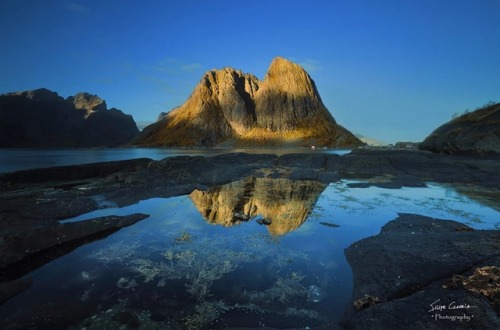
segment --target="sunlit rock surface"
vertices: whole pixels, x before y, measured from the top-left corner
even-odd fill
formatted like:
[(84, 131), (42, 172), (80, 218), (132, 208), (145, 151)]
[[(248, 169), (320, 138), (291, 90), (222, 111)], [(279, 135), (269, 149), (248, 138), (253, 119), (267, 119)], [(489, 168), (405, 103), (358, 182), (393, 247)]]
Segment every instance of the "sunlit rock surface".
[(324, 105), (313, 81), (302, 67), (283, 58), (279, 57), (273, 60), (263, 81), (258, 80), (254, 75), (230, 68), (208, 71), (202, 78), (187, 101), (164, 116), (157, 122), (145, 128), (133, 143), (147, 146), (190, 147), (235, 146), (239, 147), (248, 146), (309, 146), (313, 145), (335, 147), (352, 147), (364, 144), (347, 130), (338, 124)]
[(304, 223), (321, 193), (327, 185), (316, 181), (296, 181), (280, 178), (276, 179), (251, 177), (245, 180), (233, 182), (216, 188), (211, 188), (206, 191), (196, 190), (189, 195), (191, 199), (204, 218), (209, 222), (226, 226), (230, 226), (259, 217), (266, 219), (271, 223), (267, 226), (271, 234), (282, 235), (294, 230)]

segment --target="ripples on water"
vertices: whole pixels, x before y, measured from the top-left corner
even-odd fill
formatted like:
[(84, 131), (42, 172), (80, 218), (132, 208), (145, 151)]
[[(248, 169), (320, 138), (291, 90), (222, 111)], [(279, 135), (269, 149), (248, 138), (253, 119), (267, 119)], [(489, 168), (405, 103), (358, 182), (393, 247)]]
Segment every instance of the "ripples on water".
[[(327, 185), (311, 181), (292, 181), (285, 179), (249, 178), (205, 191), (195, 191), (189, 195), (170, 198), (153, 198), (122, 208), (115, 208), (99, 196), (105, 208), (66, 221), (79, 221), (103, 215), (123, 215), (139, 212), (150, 214), (150, 218), (123, 229), (105, 239), (83, 246), (27, 275), (35, 280), (33, 286), (9, 301), (0, 308), (0, 319), (6, 320), (4, 327), (25, 322), (49, 324), (55, 320), (71, 325), (70, 329), (117, 329), (121, 326), (140, 329), (222, 329), (226, 327), (300, 327), (331, 326), (339, 321), (352, 293), (352, 275), (343, 253), (344, 249), (357, 240), (377, 234), (385, 223), (397, 217), (397, 213), (413, 213), (460, 221), (478, 229), (499, 228), (498, 211), (474, 201), (452, 189), (433, 184), (425, 188), (384, 189), (380, 188), (349, 188), (346, 181)], [(269, 219), (269, 226), (259, 224), (259, 219)]]

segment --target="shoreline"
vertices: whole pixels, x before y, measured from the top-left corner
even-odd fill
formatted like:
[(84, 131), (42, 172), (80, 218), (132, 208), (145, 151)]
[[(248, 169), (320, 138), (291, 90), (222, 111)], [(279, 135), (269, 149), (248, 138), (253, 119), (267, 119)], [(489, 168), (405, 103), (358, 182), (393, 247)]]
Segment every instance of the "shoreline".
[[(18, 280), (23, 273), (15, 270), (28, 265), (34, 253), (41, 254), (60, 244), (55, 238), (67, 224), (61, 225), (58, 221), (95, 210), (100, 206), (90, 196), (100, 194), (121, 207), (152, 197), (170, 197), (188, 194), (196, 188), (202, 190), (208, 187), (227, 183), (251, 176), (300, 180), (310, 180), (328, 183), (345, 179), (364, 180), (364, 185), (397, 189), (403, 187), (422, 187), (427, 182), (473, 187), (477, 192), (470, 198), (479, 198), (498, 209), (500, 208), (500, 163), (494, 158), (483, 158), (434, 154), (426, 151), (357, 149), (344, 155), (318, 153), (284, 154), (286, 155), (230, 153), (208, 157), (198, 156), (185, 156), (171, 157), (156, 161), (147, 158), (130, 160), (20, 171), (0, 175), (0, 216), (2, 220), (0, 229), (5, 243), (2, 249), (2, 281), (18, 288), (25, 289), (27, 285), (19, 285)], [(350, 316), (346, 316), (345, 324), (354, 329), (361, 328), (367, 325), (365, 316), (371, 319), (381, 317), (367, 311), (381, 309), (395, 304), (394, 300), (365, 293), (385, 302), (359, 311), (351, 311)], [(31, 234), (33, 227), (54, 231), (54, 235), (45, 235), (46, 239), (31, 253), (27, 248), (37, 237)], [(78, 233), (70, 242), (77, 246), (87, 243), (90, 231), (85, 221), (78, 230), (67, 232)], [(355, 284), (353, 301), (364, 297)], [(480, 235), (499, 235), (497, 231), (474, 231)], [(106, 232), (107, 228), (97, 226), (92, 235)], [(489, 254), (492, 261), (488, 266), (500, 266)], [(470, 266), (464, 267), (461, 273), (473, 271)], [(482, 246), (487, 243), (480, 241), (475, 245)], [(25, 246), (19, 248), (19, 239)], [(382, 235), (385, 240), (390, 236)], [(32, 264), (36, 268), (40, 264)], [(124, 226), (130, 222), (124, 221)]]

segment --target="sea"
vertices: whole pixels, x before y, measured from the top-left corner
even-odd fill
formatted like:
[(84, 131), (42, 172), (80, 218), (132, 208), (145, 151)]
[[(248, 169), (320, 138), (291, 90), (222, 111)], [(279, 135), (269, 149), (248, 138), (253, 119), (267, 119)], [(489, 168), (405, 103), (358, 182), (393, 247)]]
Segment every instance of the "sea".
[(206, 149), (177, 149), (155, 148), (105, 148), (83, 149), (12, 149), (0, 148), (0, 173), (13, 172), (13, 171), (30, 169), (103, 162), (143, 158), (149, 158), (155, 160), (160, 160), (167, 157), (184, 156), (213, 156), (221, 154), (237, 152), (254, 153), (264, 153), (280, 155), (291, 153), (330, 153), (342, 155), (350, 152), (352, 150), (328, 149), (290, 148), (284, 149), (218, 149), (214, 148)]
[[(382, 226), (402, 213), (413, 213), (436, 218), (455, 220), (477, 229), (500, 229), (499, 207), (449, 185), (428, 182), (426, 187), (387, 189), (377, 187), (361, 188), (350, 185), (361, 181), (342, 180), (325, 184), (312, 181), (249, 177), (226, 184), (170, 198), (152, 198), (120, 208), (104, 196), (93, 196), (103, 205), (100, 209), (72, 218), (60, 220), (62, 224), (88, 220), (102, 216), (147, 213), (150, 217), (104, 238), (91, 242), (24, 275), (34, 282), (30, 287), (0, 306), (0, 329), (197, 329), (265, 328), (292, 329), (336, 329), (346, 310), (352, 309), (352, 272), (344, 254), (345, 249), (359, 240), (379, 233)], [(39, 167), (66, 165), (146, 157), (156, 159), (181, 155), (213, 155), (230, 152), (278, 152), (274, 150), (226, 150), (106, 149), (87, 150), (0, 150), (2, 172)], [(279, 152), (313, 152), (308, 150), (288, 150)], [(331, 153), (345, 153), (350, 151), (322, 150)]]

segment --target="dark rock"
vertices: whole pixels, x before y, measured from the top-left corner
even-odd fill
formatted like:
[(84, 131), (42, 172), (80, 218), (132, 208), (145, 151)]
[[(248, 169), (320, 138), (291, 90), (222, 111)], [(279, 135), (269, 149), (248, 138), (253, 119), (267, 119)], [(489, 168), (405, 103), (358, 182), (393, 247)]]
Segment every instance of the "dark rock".
[(317, 176), (317, 180), (321, 182), (328, 183), (337, 182), (341, 180), (341, 178), (339, 175), (334, 172), (326, 171), (318, 171)]
[(472, 154), (481, 155), (493, 153), (500, 154), (500, 103), (495, 104), (489, 104), (484, 107), (469, 113), (464, 114), (444, 124), (431, 133), (421, 144), (420, 148), (424, 150), (453, 154)]
[(31, 278), (29, 279), (19, 279), (11, 281), (4, 282), (0, 282), (0, 305), (12, 297), (23, 291), (32, 285), (33, 282)]
[(110, 234), (124, 227), (129, 226), (150, 216), (142, 214), (134, 214), (126, 216), (110, 216), (71, 223), (46, 225), (38, 228), (18, 228), (18, 230), (3, 235), (4, 242), (0, 248), (1, 256), (1, 263), (0, 273), (3, 280), (13, 276), (13, 274), (20, 277), (20, 273), (26, 272), (39, 265), (69, 252), (81, 245)]
[[(31, 170), (0, 175), (0, 238), (11, 243), (4, 259), (21, 260), (26, 258), (26, 264), (1, 273), (4, 279), (16, 279), (26, 271), (49, 260), (46, 252), (25, 258), (30, 252), (23, 248), (25, 238), (32, 240), (29, 232), (40, 233), (54, 231), (48, 237), (57, 237), (59, 225), (57, 221), (98, 209), (103, 202), (124, 206), (155, 197), (168, 197), (190, 194), (196, 189), (208, 195), (218, 193), (210, 187), (227, 184), (235, 186), (233, 191), (240, 193), (243, 198), (223, 199), (231, 203), (233, 209), (239, 210), (238, 205), (248, 200), (248, 178), (265, 179), (251, 181), (273, 189), (276, 202), (303, 201), (306, 215), (317, 198), (329, 182), (335, 182), (341, 178), (367, 181), (366, 186), (375, 185), (386, 187), (419, 186), (427, 182), (448, 183), (471, 198), (478, 199), (496, 209), (500, 202), (500, 162), (497, 156), (474, 157), (445, 155), (422, 151), (368, 149), (355, 151), (342, 156), (326, 154), (307, 153), (303, 155), (278, 156), (270, 154), (228, 154), (212, 157), (175, 157), (157, 161), (145, 159)], [(266, 228), (274, 234), (279, 235), (299, 227), (304, 219), (299, 217), (297, 222), (282, 221), (265, 214), (273, 223)], [(66, 253), (68, 249), (82, 244), (91, 238), (87, 237), (58, 245), (64, 248), (49, 251), (53, 257)], [(462, 231), (458, 230), (455, 234), (480, 235), (481, 231)], [(93, 240), (107, 234), (97, 230)], [(366, 293), (387, 300), (381, 293)], [(291, 180), (291, 178), (312, 178), (310, 181)], [(364, 298), (364, 292), (359, 292), (355, 299)], [(204, 211), (214, 206), (202, 204)], [(401, 283), (410, 288), (414, 282)], [(235, 181), (243, 183), (237, 188)], [(97, 202), (96, 195), (104, 200)], [(252, 191), (264, 191), (258, 187)], [(406, 264), (409, 270), (413, 268), (410, 264)]]
[(129, 160), (105, 162), (79, 165), (63, 166), (25, 170), (2, 174), (0, 174), (0, 182), (4, 182), (6, 185), (22, 183), (37, 183), (55, 181), (63, 181), (82, 180), (95, 177), (104, 177), (121, 172), (132, 171), (137, 171), (146, 168), (153, 160), (146, 158), (138, 158)]
[(334, 223), (328, 222), (321, 222), (319, 224), (327, 227), (336, 228), (341, 226), (339, 225)]
[[(482, 328), (486, 325), (498, 325), (499, 321), (491, 307), (484, 298), (477, 298), (466, 291), (444, 291), (438, 287), (454, 274), (460, 274), (470, 271), (480, 263), (496, 265), (500, 259), (500, 236), (497, 231), (463, 231), (464, 224), (449, 220), (435, 219), (418, 215), (400, 214), (398, 218), (386, 224), (379, 235), (367, 238), (352, 244), (345, 252), (347, 259), (353, 270), (354, 283), (353, 302), (367, 295), (379, 299), (378, 303), (359, 312), (352, 311), (346, 318), (349, 328), (364, 329), (428, 328), (456, 328), (456, 322), (441, 320), (437, 322), (433, 317), (436, 313), (429, 312), (433, 303), (439, 301), (448, 306), (453, 302), (479, 306), (477, 309), (448, 310), (440, 314), (455, 316), (464, 314), (475, 315), (467, 322), (459, 322), (469, 328)], [(413, 322), (416, 327), (408, 326)]]
[(303, 168), (295, 168), (291, 169), (291, 172), (288, 177), (292, 180), (318, 180), (319, 172), (319, 171), (311, 169)]
[[(406, 329), (433, 329), (437, 330), (444, 329), (497, 329), (500, 325), (498, 317), (485, 298), (468, 293), (464, 290), (451, 290), (442, 288), (440, 281), (429, 285), (412, 295), (395, 300), (380, 303), (351, 315), (344, 321), (343, 329), (377, 330)], [(445, 306), (446, 309), (432, 311), (432, 304), (439, 306)], [(449, 309), (451, 303), (452, 308), (457, 305), (474, 306), (469, 308)]]
[(305, 153), (293, 153), (291, 154), (287, 154), (280, 156), (277, 165), (281, 166), (294, 167), (299, 167), (309, 169), (325, 169), (326, 164), (327, 160), (327, 155), (319, 153), (303, 154)]
[(116, 109), (107, 110), (106, 102), (97, 96), (84, 93), (78, 94), (65, 100), (56, 93), (45, 89), (40, 89), (32, 91), (12, 93), (0, 95), (0, 147), (98, 147), (102, 146), (109, 147), (124, 145), (133, 139), (139, 132), (133, 118)]
[(135, 329), (139, 328), (141, 324), (138, 318), (130, 312), (128, 311), (123, 311), (113, 315), (112, 319), (125, 326), (129, 329)]
[(0, 321), (0, 327), (4, 330), (13, 330), (36, 329), (44, 330), (55, 329), (68, 329), (83, 320), (90, 317), (92, 313), (96, 313), (96, 306), (77, 301), (70, 299), (63, 299), (65, 300), (50, 301), (50, 303), (41, 304), (33, 308), (27, 308), (23, 306), (18, 310), (7, 318)]
[(272, 224), (272, 221), (270, 219), (264, 218), (260, 218), (256, 219), (256, 222), (260, 225), (265, 225), (267, 226)]

